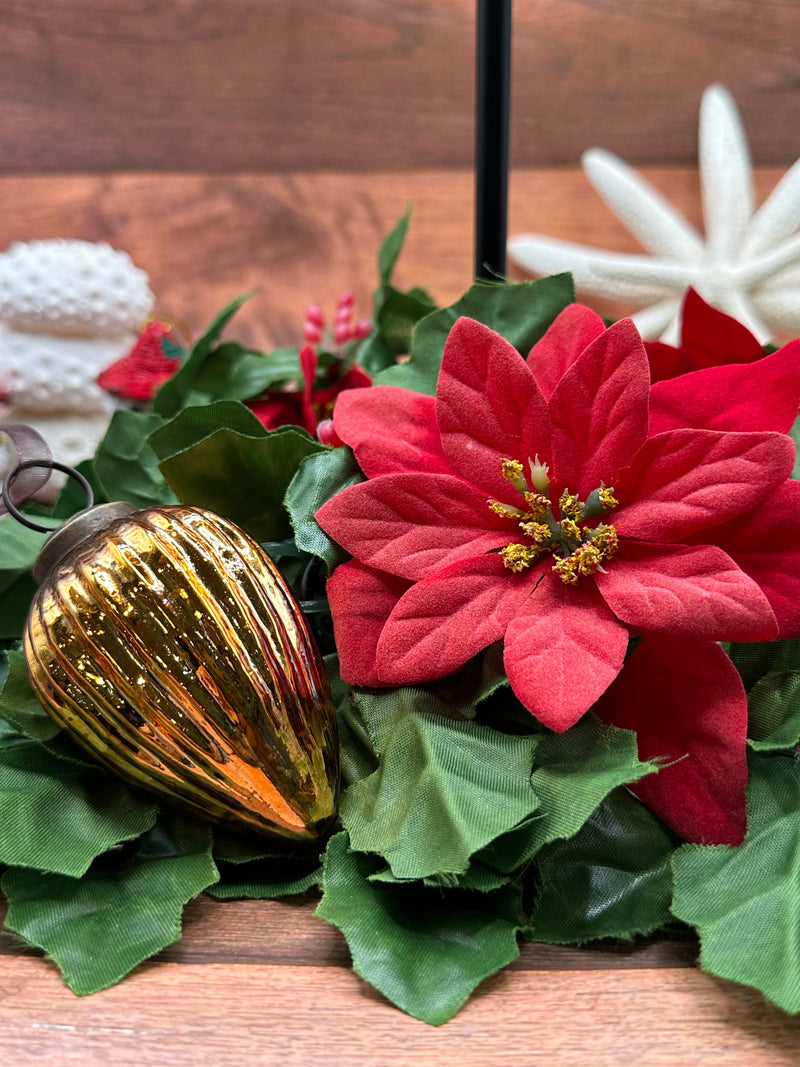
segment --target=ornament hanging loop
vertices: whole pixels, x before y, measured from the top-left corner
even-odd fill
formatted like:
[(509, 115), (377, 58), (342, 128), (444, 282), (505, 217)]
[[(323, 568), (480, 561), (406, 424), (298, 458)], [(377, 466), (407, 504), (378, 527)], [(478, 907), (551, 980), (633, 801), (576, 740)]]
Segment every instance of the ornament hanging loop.
[(53, 533), (53, 527), (35, 521), (21, 512), (13, 501), (11, 495), (11, 489), (16, 478), (24, 471), (37, 468), (54, 469), (63, 473), (75, 480), (85, 492), (87, 499), (85, 510), (92, 508), (94, 504), (94, 495), (91, 486), (85, 477), (74, 468), (55, 461), (45, 463), (37, 459), (32, 459), (21, 463), (8, 473), (2, 484), (2, 499), (5, 510), (19, 523), (38, 532)]

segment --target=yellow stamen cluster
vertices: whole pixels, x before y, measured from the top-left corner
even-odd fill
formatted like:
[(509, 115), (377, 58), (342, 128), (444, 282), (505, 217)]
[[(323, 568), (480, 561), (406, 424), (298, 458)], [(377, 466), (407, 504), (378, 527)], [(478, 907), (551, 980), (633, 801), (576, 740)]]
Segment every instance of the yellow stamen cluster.
[(565, 584), (575, 585), (580, 577), (590, 576), (598, 571), (603, 571), (602, 564), (612, 558), (618, 545), (618, 538), (615, 528), (609, 524), (597, 527), (592, 538), (583, 542), (568, 556), (560, 560), (554, 565), (553, 569)]
[(559, 519), (555, 518), (548, 493), (549, 485), (548, 467), (537, 457), (528, 462), (534, 489), (530, 488), (525, 478), (523, 465), (519, 460), (507, 459), (502, 460), (502, 475), (525, 500), (526, 511), (496, 500), (488, 500), (488, 506), (499, 517), (516, 521), (529, 543), (512, 542), (501, 549), (501, 554), (505, 567), (514, 573), (522, 573), (548, 552), (557, 557), (553, 570), (565, 584), (574, 585), (579, 579), (603, 570), (603, 564), (612, 558), (617, 549), (618, 539), (615, 527), (602, 523), (594, 527), (580, 525), (618, 506), (612, 488), (602, 485), (591, 493), (584, 502), (575, 494), (565, 490), (559, 498)]

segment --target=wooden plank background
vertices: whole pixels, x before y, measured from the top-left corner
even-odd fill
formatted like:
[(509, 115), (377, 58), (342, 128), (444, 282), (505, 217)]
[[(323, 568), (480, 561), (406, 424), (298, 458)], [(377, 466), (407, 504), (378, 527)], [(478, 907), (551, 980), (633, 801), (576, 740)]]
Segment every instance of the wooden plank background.
[[(353, 288), (362, 314), (368, 310), (379, 240), (412, 201), (415, 215), (396, 281), (427, 286), (441, 303), (455, 299), (469, 283), (472, 260), (473, 0), (74, 0), (6, 0), (0, 9), (0, 250), (15, 240), (62, 236), (109, 241), (149, 272), (160, 308), (200, 330), (227, 299), (257, 289), (229, 332), (258, 347), (298, 342), (304, 306), (312, 300), (330, 309), (339, 290)], [(183, 939), (115, 989), (81, 1000), (68, 993), (49, 963), (0, 936), (0, 1062), (11, 1064), (195, 1064), (348, 1064), (585, 1064), (785, 1065), (799, 1063), (800, 1023), (766, 1004), (759, 994), (707, 977), (690, 965), (697, 947), (685, 941), (579, 950), (524, 945), (519, 963), (487, 982), (457, 1018), (439, 1031), (405, 1017), (351, 973), (346, 946), (334, 929), (311, 918), (312, 905), (251, 902), (220, 905), (201, 899), (188, 908)], [(702, 225), (696, 162), (697, 112), (703, 87), (720, 80), (733, 91), (748, 128), (761, 200), (800, 151), (800, 4), (784, 0), (515, 0), (515, 18), (510, 227), (631, 251), (637, 243), (608, 212), (578, 169), (580, 153), (592, 144), (612, 149), (637, 166), (697, 225)]]
[[(293, 172), (299, 170), (378, 171), (470, 166), (472, 155), (474, 0), (171, 0), (4, 0), (0, 17), (0, 168), (8, 172), (154, 170)], [(763, 164), (783, 164), (796, 156), (786, 137), (796, 118), (800, 6), (790, 0), (575, 0), (517, 0), (514, 6), (514, 163), (519, 167), (573, 165), (585, 147), (598, 142), (638, 163), (694, 163), (696, 110), (702, 89), (714, 80), (729, 84), (753, 129), (754, 149)]]

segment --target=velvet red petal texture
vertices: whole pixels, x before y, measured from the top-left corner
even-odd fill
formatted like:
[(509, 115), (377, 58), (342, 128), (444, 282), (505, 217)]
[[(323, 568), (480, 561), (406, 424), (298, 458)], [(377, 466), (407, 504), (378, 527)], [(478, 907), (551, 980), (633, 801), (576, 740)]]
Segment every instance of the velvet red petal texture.
[(643, 631), (649, 630), (683, 636), (692, 636), (715, 640), (766, 640), (777, 636), (777, 624), (768, 600), (754, 580), (746, 575), (725, 552), (714, 546), (651, 545), (623, 541), (605, 573), (595, 574), (595, 583), (614, 614), (634, 630)]
[(800, 527), (800, 481), (786, 481), (770, 498), (767, 504), (715, 531), (715, 540), (734, 560), (739, 566), (756, 580), (769, 601), (778, 621), (780, 638), (785, 639), (800, 636), (800, 538), (797, 531)]
[(653, 384), (650, 395), (650, 435), (672, 429), (686, 427), (741, 431), (772, 431), (788, 433), (800, 409), (800, 340), (791, 342), (778, 351), (752, 363), (712, 367)]
[(334, 412), (334, 427), (340, 439), (352, 447), (359, 465), (368, 478), (383, 474), (417, 470), (430, 472), (449, 473), (450, 467), (443, 454), (435, 413), (435, 398), (392, 386), (376, 386), (370, 389), (346, 391), (338, 398)]
[(507, 521), (496, 516), (478, 491), (451, 474), (400, 474), (382, 476), (347, 488), (329, 500), (316, 514), (317, 522), (332, 537), (364, 564), (410, 579), (421, 579), (459, 560), (476, 556), (507, 544), (510, 538)]
[(649, 372), (646, 355), (641, 339), (631, 320), (620, 320), (591, 343), (565, 373), (553, 392), (550, 402), (552, 425), (552, 458), (557, 483), (584, 497), (602, 483), (613, 484), (621, 468), (629, 463), (646, 439), (648, 426)]
[(504, 567), (502, 559), (497, 553), (455, 564), (435, 575), (412, 586), (398, 602), (384, 626), (377, 648), (378, 673), (384, 681), (402, 685), (442, 677), (460, 668), (473, 656), (502, 637), (511, 618), (521, 610), (535, 587), (534, 573), (514, 574)]
[(614, 512), (613, 522), (620, 536), (653, 541), (681, 541), (704, 529), (720, 524), (755, 507), (790, 476), (794, 461), (794, 446), (786, 435), (771, 433), (739, 433), (689, 429), (668, 431), (649, 439), (615, 485), (615, 493), (622, 506)]
[(694, 289), (689, 288), (685, 297), (682, 312), (681, 348), (692, 360), (695, 368), (734, 363), (747, 363), (763, 357), (764, 351), (756, 337), (743, 325), (735, 319), (710, 305)]
[(580, 304), (570, 304), (560, 313), (543, 336), (533, 347), (528, 355), (527, 362), (545, 398), (549, 400), (560, 379), (587, 346), (607, 329), (602, 319), (592, 310)]
[(533, 715), (551, 729), (562, 731), (574, 724), (592, 705), (611, 683), (622, 667), (628, 644), (628, 630), (616, 620), (590, 582), (567, 588), (550, 572), (546, 572), (533, 595), (508, 627), (505, 640), (505, 662), (506, 672), (514, 692)]
[(691, 842), (736, 845), (742, 842), (746, 828), (745, 812), (747, 703), (741, 679), (725, 653), (716, 643), (647, 634), (627, 662), (619, 676), (594, 709), (604, 721), (637, 731), (640, 760), (662, 757), (675, 761), (631, 786), (641, 799), (678, 834)]
[(526, 363), (510, 343), (483, 324), (468, 318), (460, 318), (453, 326), (445, 346), (437, 388), (436, 409), (444, 452), (453, 469), (489, 496), (512, 503), (519, 502), (516, 493), (502, 476), (502, 460), (513, 457), (524, 463), (538, 453), (543, 461), (550, 451), (550, 424), (546, 403)]
[(683, 375), (697, 369), (692, 359), (681, 349), (660, 341), (646, 341), (645, 345), (650, 366), (651, 382), (654, 383)]
[(339, 566), (327, 583), (327, 592), (334, 622), (334, 629), (342, 679), (349, 684), (363, 686), (380, 686), (385, 684), (378, 675), (376, 665), (376, 651), (378, 640), (386, 620), (400, 597), (409, 587), (409, 582), (365, 567), (356, 561), (350, 561)]

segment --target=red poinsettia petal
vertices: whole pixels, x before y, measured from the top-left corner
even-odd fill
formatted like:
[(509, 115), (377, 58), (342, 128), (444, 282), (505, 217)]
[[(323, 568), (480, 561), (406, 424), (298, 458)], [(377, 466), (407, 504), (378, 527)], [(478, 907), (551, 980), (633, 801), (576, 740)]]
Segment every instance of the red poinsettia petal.
[(675, 761), (631, 786), (641, 799), (675, 831), (691, 842), (736, 845), (742, 842), (746, 828), (745, 810), (747, 702), (740, 676), (720, 647), (714, 643), (662, 635), (646, 635), (618, 677), (593, 710), (606, 722), (637, 731), (640, 759), (647, 760), (661, 757)]
[(319, 525), (361, 562), (380, 570), (411, 579), (423, 578), (459, 560), (470, 558), (505, 545), (512, 539), (508, 529), (509, 522), (494, 515), (481, 494), (452, 474), (388, 474), (347, 488), (329, 500), (316, 514)]
[(271, 430), (287, 424), (300, 425), (302, 418), (301, 405), (298, 394), (281, 394), (276, 392), (261, 399), (248, 401), (246, 406), (250, 409), (266, 429)]
[(377, 386), (372, 388), (346, 391), (337, 400), (334, 412), (334, 427), (340, 439), (352, 447), (360, 467), (368, 477), (404, 471), (451, 472), (443, 453), (436, 419), (434, 398), (392, 386)]
[(706, 303), (694, 289), (690, 288), (684, 300), (682, 315), (681, 349), (689, 356), (695, 368), (737, 363), (748, 363), (763, 357), (764, 351), (757, 338), (743, 325), (734, 318)]
[(602, 319), (592, 309), (576, 303), (567, 306), (556, 318), (543, 336), (531, 349), (527, 362), (545, 398), (549, 400), (558, 382), (587, 346), (604, 332), (606, 327)]
[(614, 513), (613, 522), (620, 536), (653, 541), (680, 541), (706, 528), (717, 525), (756, 506), (790, 475), (794, 461), (794, 447), (787, 435), (772, 433), (742, 433), (684, 429), (665, 432), (649, 439), (615, 486), (615, 493), (622, 506)]
[(612, 682), (622, 666), (628, 645), (628, 630), (616, 620), (590, 582), (568, 588), (551, 573), (545, 573), (534, 594), (508, 627), (505, 639), (505, 660), (506, 672), (514, 692), (533, 715), (551, 729), (562, 731), (574, 724), (591, 706)]
[(655, 384), (651, 390), (650, 435), (686, 426), (720, 430), (789, 432), (800, 408), (800, 339), (791, 342), (778, 351), (752, 363), (711, 367)]
[(364, 566), (356, 561), (350, 561), (339, 566), (327, 583), (326, 589), (332, 613), (336, 646), (339, 655), (341, 678), (350, 685), (379, 686), (384, 684), (377, 673), (376, 660), (377, 643), (386, 620), (400, 597), (410, 587), (408, 582)]
[(501, 336), (475, 320), (461, 317), (453, 326), (445, 346), (437, 389), (436, 410), (445, 455), (454, 469), (489, 496), (514, 503), (516, 495), (502, 475), (502, 460), (514, 457), (524, 463), (537, 454), (544, 460), (550, 449), (550, 425), (546, 403), (528, 366), (513, 346)]
[(385, 625), (379, 640), (377, 654), (379, 675), (386, 682), (403, 685), (442, 677), (462, 667), (470, 658), (502, 637), (510, 620), (521, 610), (535, 587), (534, 573), (514, 574), (505, 568), (501, 557), (496, 553), (455, 564), (430, 578), (416, 583), (401, 597)]
[(651, 382), (654, 383), (682, 375), (697, 369), (691, 357), (685, 352), (666, 343), (658, 341), (646, 341), (645, 345), (650, 366)]
[(590, 344), (562, 377), (551, 397), (550, 410), (553, 426), (552, 458), (557, 482), (584, 497), (603, 482), (612, 485), (621, 468), (627, 465), (646, 439), (648, 424), (649, 371), (644, 346), (631, 320), (620, 320)]
[(714, 531), (714, 539), (748, 575), (755, 579), (771, 604), (779, 624), (779, 637), (783, 639), (800, 636), (800, 518), (800, 481), (786, 481), (762, 507)]
[(615, 615), (635, 630), (648, 630), (680, 636), (692, 636), (715, 640), (767, 640), (777, 636), (777, 623), (768, 600), (755, 581), (746, 575), (726, 553), (716, 546), (654, 545), (623, 541), (605, 573), (595, 574), (597, 587)]
[(318, 365), (317, 353), (311, 345), (305, 344), (299, 352), (299, 359), (304, 381), (304, 386), (302, 394), (302, 426), (313, 436), (316, 430), (317, 419), (312, 402), (312, 393)]

